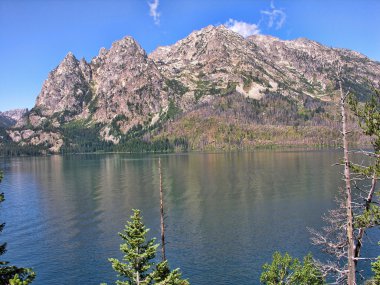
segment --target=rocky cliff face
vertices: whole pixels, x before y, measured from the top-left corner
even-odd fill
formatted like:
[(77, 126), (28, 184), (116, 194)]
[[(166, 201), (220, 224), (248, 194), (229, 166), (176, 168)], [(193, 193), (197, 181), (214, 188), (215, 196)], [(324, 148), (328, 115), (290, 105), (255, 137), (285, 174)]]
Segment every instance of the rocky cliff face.
[[(50, 72), (48, 78), (44, 83), (41, 91), (37, 98), (35, 106), (28, 114), (18, 121), (17, 127), (26, 130), (40, 129), (43, 130), (55, 128), (54, 134), (58, 136), (57, 129), (64, 127), (67, 123), (81, 120), (84, 127), (90, 127), (96, 124), (102, 125), (99, 134), (103, 139), (117, 143), (122, 135), (136, 125), (149, 125), (168, 104), (168, 92), (164, 90), (164, 79), (154, 63), (132, 37), (126, 37), (114, 43), (109, 50), (102, 48), (97, 56), (89, 64), (83, 59), (78, 61), (72, 53), (68, 53), (62, 62), (54, 70)], [(17, 141), (24, 141), (22, 137)]]
[[(137, 43), (132, 37), (127, 37), (114, 43), (109, 51), (103, 49), (97, 57), (92, 60), (90, 66), (93, 74), (92, 83), (94, 95), (90, 103), (91, 107), (87, 112), (92, 115), (92, 121), (103, 123), (113, 123), (124, 135), (130, 128), (139, 124), (146, 125), (151, 123), (153, 117), (160, 113), (161, 109), (168, 105), (168, 93), (163, 89), (164, 81), (163, 77), (152, 60), (148, 58), (146, 53)], [(110, 133), (110, 127), (108, 126), (103, 131), (105, 139), (116, 140)]]
[[(236, 116), (247, 123), (270, 124), (292, 124), (301, 117), (317, 125), (322, 123), (328, 116), (323, 114), (331, 111), (328, 103), (335, 100), (337, 87), (334, 78), (338, 65), (343, 66), (344, 87), (364, 96), (370, 94), (370, 84), (378, 86), (380, 81), (380, 64), (354, 51), (326, 47), (314, 41), (303, 39), (284, 41), (270, 36), (258, 35), (244, 38), (222, 26), (210, 26), (192, 33), (172, 46), (160, 47), (148, 56), (133, 38), (126, 37), (114, 43), (109, 50), (102, 48), (97, 56), (87, 63), (83, 58), (79, 62), (71, 52), (63, 60), (48, 76), (36, 101), (35, 107), (18, 121), (16, 127), (8, 132), (12, 140), (20, 144), (46, 145), (54, 152), (59, 150), (63, 145), (76, 144), (67, 137), (74, 129), (94, 129), (100, 139), (118, 144), (121, 139), (129, 138), (137, 129), (139, 134), (150, 131), (159, 123), (164, 123), (167, 119), (179, 118), (174, 115), (182, 112), (182, 117), (188, 114), (203, 116), (210, 114), (218, 116), (222, 113)], [(282, 108), (287, 108), (287, 112), (267, 111), (276, 104)], [(252, 111), (252, 102), (261, 106)], [(287, 113), (293, 120), (283, 118)], [(270, 119), (267, 114), (274, 114)]]

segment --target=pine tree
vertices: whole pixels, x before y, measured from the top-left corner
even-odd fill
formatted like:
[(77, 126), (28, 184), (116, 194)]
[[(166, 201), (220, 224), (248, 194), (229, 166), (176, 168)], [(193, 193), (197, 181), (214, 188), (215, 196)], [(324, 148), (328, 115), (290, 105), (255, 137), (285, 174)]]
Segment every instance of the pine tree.
[(304, 257), (303, 265), (298, 259), (292, 257), (287, 253), (283, 256), (278, 252), (273, 253), (273, 260), (271, 264), (266, 263), (263, 267), (263, 271), (260, 278), (261, 283), (269, 285), (291, 284), (296, 285), (304, 285), (308, 284), (317, 285), (321, 285), (326, 284), (323, 277), (321, 272), (315, 265), (312, 258), (311, 253)]
[[(372, 270), (374, 273), (375, 274), (373, 280), (373, 284), (380, 284), (380, 256), (379, 256), (376, 261), (372, 263)], [(379, 244), (380, 246), (380, 243)]]
[(167, 260), (164, 261), (157, 264), (156, 269), (152, 274), (152, 278), (154, 282), (154, 284), (163, 285), (190, 285), (190, 283), (186, 280), (182, 279), (182, 275), (179, 268), (175, 269), (171, 271)]
[[(379, 285), (380, 283), (380, 256), (378, 256), (376, 260), (377, 261), (372, 262), (371, 264), (374, 275), (371, 279), (368, 280), (363, 284), (368, 285)], [(380, 246), (380, 241), (379, 244)]]
[(113, 269), (118, 272), (118, 276), (123, 278), (125, 280), (117, 281), (117, 284), (122, 285), (145, 285), (152, 284), (151, 272), (152, 272), (151, 268), (153, 264), (153, 260), (155, 257), (158, 244), (155, 244), (155, 239), (147, 240), (146, 236), (149, 230), (145, 226), (143, 222), (140, 210), (133, 210), (133, 214), (130, 221), (128, 221), (123, 233), (118, 233), (125, 242), (120, 245), (120, 250), (125, 254), (122, 262), (114, 258), (110, 258), (109, 260), (112, 264)]
[[(9, 265), (9, 262), (5, 261), (0, 261), (0, 284), (12, 284), (11, 281), (12, 280), (19, 283), (12, 283), (15, 284), (19, 284), (26, 285), (30, 283), (34, 280), (35, 276), (34, 272), (27, 268), (20, 268), (15, 266)], [(6, 243), (2, 243), (0, 246), (0, 255), (3, 255), (6, 251)], [(0, 193), (0, 203), (4, 201), (4, 193)], [(0, 234), (4, 228), (5, 223), (0, 224)], [(1, 183), (4, 174), (0, 171), (0, 181)]]

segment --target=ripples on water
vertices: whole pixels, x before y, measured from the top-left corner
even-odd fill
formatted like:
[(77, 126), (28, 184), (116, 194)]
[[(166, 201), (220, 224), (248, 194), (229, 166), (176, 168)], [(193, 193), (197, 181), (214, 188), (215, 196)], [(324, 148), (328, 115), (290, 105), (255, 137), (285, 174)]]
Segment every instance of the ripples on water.
[[(173, 267), (180, 267), (192, 284), (258, 284), (262, 264), (270, 260), (274, 250), (287, 251), (299, 258), (311, 251), (318, 255), (318, 251), (310, 245), (306, 227), (321, 227), (321, 214), (334, 206), (332, 202), (340, 182), (337, 176), (339, 169), (330, 165), (339, 160), (339, 153), (331, 151), (313, 151), (287, 152), (262, 151), (256, 152), (235, 153), (166, 155), (161, 156), (167, 213), (168, 258)], [(142, 209), (146, 224), (150, 228), (152, 236), (159, 237), (159, 184), (157, 155), (137, 155), (115, 154), (111, 155), (79, 155), (63, 157), (59, 156), (31, 158), (16, 158), (0, 162), (0, 167), (4, 169), (5, 177), (0, 187), (6, 196), (6, 202), (2, 203), (1, 220), (8, 222), (1, 239), (8, 242), (8, 253), (3, 257), (20, 266), (32, 266), (38, 274), (35, 284), (98, 284), (103, 281), (111, 283), (116, 279), (107, 257), (121, 257), (119, 250), (120, 239), (116, 233), (121, 231), (133, 208)], [(377, 250), (374, 240), (369, 250)]]

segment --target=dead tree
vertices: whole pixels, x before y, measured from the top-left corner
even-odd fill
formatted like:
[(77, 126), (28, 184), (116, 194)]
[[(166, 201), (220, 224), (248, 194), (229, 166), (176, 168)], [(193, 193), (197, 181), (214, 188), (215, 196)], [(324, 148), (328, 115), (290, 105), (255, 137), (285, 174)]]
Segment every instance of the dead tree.
[(161, 235), (161, 243), (162, 257), (162, 261), (165, 261), (166, 259), (165, 244), (165, 232), (164, 213), (164, 203), (163, 192), (162, 173), (161, 164), (161, 160), (159, 157), (159, 174), (160, 194), (160, 215)]
[(340, 104), (342, 120), (342, 137), (344, 157), (344, 172), (346, 207), (346, 226), (348, 247), (347, 254), (347, 260), (348, 264), (347, 269), (347, 285), (356, 285), (356, 265), (354, 257), (355, 248), (354, 235), (353, 223), (354, 221), (353, 217), (352, 204), (351, 181), (350, 174), (350, 166), (348, 145), (348, 141), (347, 134), (348, 136), (347, 123), (347, 117), (345, 105), (348, 93), (344, 94), (343, 90), (342, 85), (341, 77), (339, 77), (340, 99)]
[[(379, 99), (366, 103), (364, 107), (354, 100), (348, 94), (343, 92), (342, 81), (342, 68), (339, 67), (338, 79), (340, 96), (340, 110), (342, 119), (341, 124), (342, 124), (343, 164), (344, 169), (343, 178), (345, 186), (337, 199), (337, 208), (331, 211), (323, 218), (326, 223), (321, 232), (311, 230), (312, 236), (312, 243), (321, 247), (324, 252), (329, 254), (331, 257), (327, 262), (319, 264), (323, 272), (327, 275), (334, 276), (336, 281), (334, 284), (347, 284), (352, 285), (356, 284), (357, 274), (357, 265), (360, 260), (372, 259), (361, 257), (361, 251), (366, 230), (375, 226), (380, 225), (380, 210), (378, 205), (374, 198), (377, 190), (376, 184), (380, 171), (380, 103)], [(356, 151), (356, 153), (366, 155), (375, 161), (367, 167), (364, 163), (356, 164), (350, 160), (348, 146), (347, 113), (346, 104), (349, 103), (350, 108), (359, 120), (360, 125), (365, 134), (372, 137), (373, 151)], [(372, 181), (368, 186), (368, 180)], [(380, 95), (377, 91), (378, 98)]]

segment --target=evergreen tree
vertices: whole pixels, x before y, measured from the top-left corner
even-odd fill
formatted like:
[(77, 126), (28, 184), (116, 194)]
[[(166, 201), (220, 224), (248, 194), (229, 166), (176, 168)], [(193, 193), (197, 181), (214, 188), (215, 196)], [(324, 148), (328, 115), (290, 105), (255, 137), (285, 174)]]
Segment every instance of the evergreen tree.
[(380, 256), (377, 261), (372, 263), (372, 270), (375, 274), (373, 280), (375, 285), (376, 284), (380, 284)]
[[(371, 264), (372, 266), (372, 270), (374, 273), (374, 277), (365, 284), (371, 285), (375, 285), (380, 284), (380, 256), (379, 256), (376, 261)], [(380, 246), (380, 243), (379, 244)]]
[(9, 285), (26, 285), (30, 284), (30, 282), (26, 280), (21, 280), (19, 275), (18, 274), (14, 274), (16, 275), (11, 279), (9, 281)]
[(190, 285), (190, 283), (186, 280), (182, 279), (182, 275), (179, 268), (175, 269), (172, 271), (170, 270), (169, 265), (167, 260), (164, 261), (157, 264), (156, 269), (151, 275), (154, 282), (154, 284), (163, 285)]
[[(5, 261), (0, 261), (0, 284), (12, 284), (19, 285), (17, 284), (26, 285), (30, 283), (34, 280), (35, 276), (34, 272), (27, 268), (19, 268), (15, 266), (9, 265), (9, 262)], [(0, 255), (3, 255), (6, 251), (6, 243), (0, 244)], [(4, 193), (0, 193), (0, 203), (4, 201)], [(5, 223), (0, 224), (0, 234), (4, 228)], [(2, 181), (3, 175), (0, 170), (0, 182)]]
[(271, 264), (266, 263), (263, 267), (263, 271), (261, 275), (260, 280), (263, 284), (272, 285), (283, 285), (287, 284), (298, 285), (321, 285), (326, 284), (323, 277), (321, 272), (315, 265), (312, 258), (311, 254), (305, 256), (303, 264), (297, 259), (293, 259), (287, 252), (283, 257), (279, 252), (275, 252), (273, 256), (273, 260)]
[(155, 239), (147, 240), (146, 236), (149, 230), (144, 226), (140, 210), (133, 210), (133, 214), (130, 221), (128, 221), (123, 233), (119, 233), (120, 237), (126, 242), (120, 245), (120, 250), (125, 254), (123, 260), (123, 261), (113, 258), (108, 259), (112, 264), (113, 269), (118, 272), (118, 276), (123, 278), (125, 280), (117, 281), (117, 284), (122, 285), (138, 285), (143, 284), (145, 285), (152, 284), (151, 272), (151, 268), (153, 264), (152, 260), (155, 258), (158, 244), (155, 244)]

